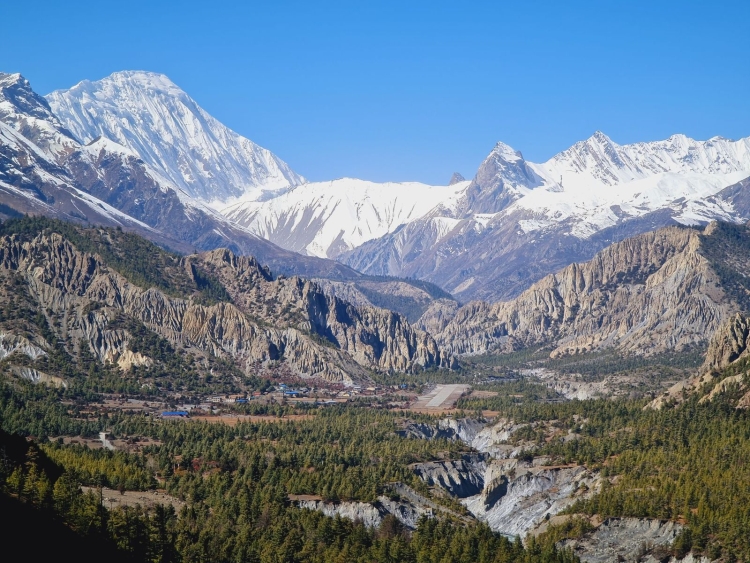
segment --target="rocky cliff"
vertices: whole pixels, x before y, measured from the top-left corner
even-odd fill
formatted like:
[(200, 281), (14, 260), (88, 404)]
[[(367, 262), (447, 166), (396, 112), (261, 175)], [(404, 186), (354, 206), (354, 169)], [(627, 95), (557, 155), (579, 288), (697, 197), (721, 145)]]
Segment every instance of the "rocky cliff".
[[(252, 258), (238, 257), (226, 249), (183, 258), (163, 252), (152, 244), (146, 249), (162, 260), (152, 268), (159, 276), (150, 282), (137, 278), (154, 274), (149, 268), (133, 273), (139, 262), (117, 262), (118, 255), (112, 248), (125, 252), (138, 241), (115, 231), (79, 229), (70, 233), (107, 244), (114, 265), (93, 252), (84, 252), (52, 227), (37, 233), (11, 234), (0, 237), (0, 271), (8, 302), (15, 284), (28, 294), (29, 306), (44, 313), (47, 324), (73, 352), (85, 341), (100, 361), (118, 363), (125, 369), (133, 365), (147, 365), (151, 359), (131, 350), (132, 326), (122, 319), (133, 319), (179, 348), (204, 356), (227, 358), (247, 372), (257, 363), (280, 361), (298, 374), (345, 382), (366, 376), (367, 370), (406, 371), (453, 364), (455, 360), (443, 353), (426, 333), (413, 329), (402, 316), (382, 309), (354, 307), (343, 301), (326, 296), (316, 284), (295, 277), (275, 279)], [(29, 356), (44, 353), (44, 338), (37, 345), (10, 331), (3, 336), (4, 354), (19, 350)], [(208, 280), (219, 298), (209, 299), (199, 289)]]
[[(663, 561), (669, 557), (671, 544), (684, 527), (676, 522), (641, 518), (609, 518), (602, 522), (592, 531), (581, 538), (562, 541), (559, 546), (571, 549), (585, 563), (634, 563), (640, 561)], [(697, 563), (702, 562), (708, 563), (709, 560), (701, 557), (694, 558), (691, 553), (690, 559), (683, 559), (685, 563), (689, 561)], [(673, 557), (670, 561), (676, 561)]]
[(747, 388), (745, 376), (747, 372), (747, 360), (750, 348), (750, 318), (743, 314), (737, 313), (732, 316), (714, 333), (708, 346), (704, 363), (696, 375), (675, 384), (653, 400), (648, 406), (658, 409), (670, 405), (682, 403), (687, 398), (696, 394), (702, 394), (701, 402), (710, 401), (729, 392), (737, 394), (736, 406), (740, 408), (750, 408), (750, 392), (745, 392)]
[(297, 277), (272, 279), (269, 272), (261, 268), (253, 258), (239, 257), (226, 250), (216, 250), (198, 256), (198, 262), (210, 273), (217, 276), (227, 289), (234, 303), (248, 314), (275, 324), (313, 333), (325, 339), (361, 365), (387, 371), (407, 371), (433, 366), (450, 368), (457, 366), (456, 359), (442, 352), (428, 333), (413, 328), (403, 316), (388, 310), (374, 307), (356, 307), (334, 296), (327, 295), (317, 283)]
[(741, 291), (736, 286), (745, 260), (727, 260), (719, 250), (725, 247), (724, 243), (737, 237), (750, 240), (747, 230), (728, 232), (722, 228), (710, 227), (703, 232), (690, 228), (668, 227), (613, 244), (585, 263), (575, 263), (539, 281), (512, 301), (496, 303), (472, 302), (458, 310), (455, 316), (436, 337), (437, 341), (456, 354), (471, 354), (509, 350), (538, 345), (550, 346), (552, 356), (612, 348), (628, 353), (648, 355), (698, 344), (703, 345), (731, 314), (740, 309)]
[(450, 461), (427, 462), (413, 465), (412, 469), (427, 485), (440, 487), (452, 496), (459, 498), (466, 498), (480, 493), (484, 487), (485, 460), (487, 456), (472, 454), (467, 454), (464, 458)]

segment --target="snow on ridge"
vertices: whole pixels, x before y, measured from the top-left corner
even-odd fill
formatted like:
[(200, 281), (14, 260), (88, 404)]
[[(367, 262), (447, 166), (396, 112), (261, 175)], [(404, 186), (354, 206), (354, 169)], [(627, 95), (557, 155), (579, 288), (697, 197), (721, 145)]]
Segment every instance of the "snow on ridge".
[[(706, 199), (728, 186), (750, 176), (750, 137), (734, 141), (718, 137), (701, 142), (680, 134), (674, 135), (665, 140), (619, 145), (602, 132), (598, 131), (588, 139), (577, 143), (543, 163), (525, 163), (543, 181), (538, 185), (519, 190), (514, 167), (523, 164), (521, 154), (500, 142), (485, 160), (495, 159), (496, 182), (504, 182), (507, 190), (512, 191), (514, 187), (518, 197), (500, 216), (507, 217), (517, 212), (537, 219), (520, 219), (519, 228), (523, 233), (552, 228), (560, 222), (570, 220), (570, 233), (580, 238), (585, 238), (628, 217), (637, 217), (661, 209), (673, 209), (675, 219), (689, 224), (732, 216), (727, 210), (705, 203)], [(482, 219), (474, 209), (473, 217)]]
[[(750, 171), (740, 171), (728, 174), (686, 173), (665, 172), (641, 179), (616, 185), (606, 190), (569, 190), (555, 193), (534, 191), (515, 202), (506, 212), (510, 213), (523, 210), (547, 217), (550, 221), (559, 222), (572, 218), (577, 220), (570, 233), (580, 238), (586, 238), (598, 231), (616, 224), (620, 218), (612, 209), (617, 206), (620, 213), (632, 217), (639, 217), (660, 209), (670, 208), (678, 212), (682, 210), (695, 218), (695, 213), (687, 212), (727, 186), (737, 182), (750, 175)], [(714, 217), (727, 215), (717, 208), (713, 214), (706, 213), (704, 223)], [(526, 233), (534, 229), (531, 224), (526, 224), (523, 229)], [(549, 226), (550, 222), (540, 222), (538, 228)]]
[(98, 81), (82, 81), (71, 89), (52, 92), (46, 98), (64, 125), (85, 142), (103, 136), (134, 151), (148, 164), (192, 196), (204, 202), (219, 201), (255, 193), (260, 196), (269, 191), (281, 190), (303, 182), (304, 178), (293, 172), (289, 166), (272, 153), (226, 127), (206, 112), (191, 98), (164, 75), (143, 71), (120, 71)]
[[(541, 164), (527, 163), (520, 152), (503, 143), (496, 144), (480, 170), (488, 190), (499, 181), (505, 184), (504, 190), (517, 194), (517, 198), (501, 213), (486, 214), (475, 208), (468, 216), (478, 230), (507, 217), (520, 217), (519, 230), (524, 233), (557, 228), (560, 224), (575, 237), (586, 238), (627, 218), (640, 217), (659, 209), (672, 209), (675, 220), (687, 223), (732, 215), (727, 210), (704, 202), (723, 188), (750, 175), (750, 138), (734, 141), (718, 138), (698, 142), (683, 135), (675, 135), (664, 141), (618, 145), (601, 131)], [(289, 249), (323, 257), (331, 257), (393, 232), (401, 226), (420, 219), (431, 220), (442, 237), (457, 224), (456, 211), (466, 198), (468, 181), (448, 188), (414, 183), (377, 184), (352, 178), (298, 185), (282, 195), (260, 202), (242, 198), (221, 209), (222, 213), (257, 234)]]
[(586, 141), (580, 141), (568, 149), (559, 153), (544, 163), (530, 165), (549, 182), (562, 182), (563, 189), (587, 187), (591, 188), (616, 185), (641, 179), (660, 173), (696, 173), (727, 174), (744, 170), (750, 173), (750, 137), (734, 141), (717, 137), (704, 141), (698, 141), (681, 134), (673, 135), (666, 140), (619, 145), (598, 131)]
[(329, 257), (390, 233), (405, 224), (421, 218), (437, 206), (449, 202), (466, 189), (468, 181), (460, 182), (450, 186), (432, 186), (416, 182), (395, 182), (379, 183), (349, 178), (305, 184), (296, 187), (281, 195), (263, 202), (242, 200), (221, 209), (224, 215), (260, 236), (292, 249), (321, 257)]
[(491, 154), (495, 155), (509, 162), (520, 161), (524, 160), (521, 152), (516, 150), (509, 145), (499, 140), (494, 147)]

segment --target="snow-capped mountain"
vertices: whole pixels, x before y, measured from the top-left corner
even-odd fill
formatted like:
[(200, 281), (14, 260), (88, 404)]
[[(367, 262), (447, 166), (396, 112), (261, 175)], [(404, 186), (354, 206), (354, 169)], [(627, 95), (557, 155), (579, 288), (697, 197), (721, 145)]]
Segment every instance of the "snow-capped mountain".
[(32, 90), (27, 80), (18, 73), (12, 74), (0, 73), (0, 215), (6, 217), (24, 213), (45, 215), (66, 220), (78, 221), (85, 220), (102, 225), (118, 226), (130, 228), (163, 243), (165, 238), (147, 225), (88, 193), (82, 190), (69, 170), (61, 163), (73, 154), (86, 161), (90, 150), (85, 147), (80, 155), (82, 147), (53, 115), (46, 101)]
[(493, 149), (454, 206), (435, 208), (423, 217), (383, 237), (371, 240), (340, 257), (342, 261), (365, 273), (414, 277), (431, 281), (463, 299), (502, 299), (512, 297), (546, 274), (575, 261), (588, 260), (600, 249), (623, 238), (673, 223), (696, 225), (719, 219), (738, 222), (750, 220), (750, 207), (736, 203), (743, 200), (736, 189), (727, 189), (750, 176), (750, 138), (732, 141), (719, 137), (700, 142), (678, 134), (664, 141), (619, 145), (599, 132), (541, 164), (526, 162), (521, 154), (501, 142)]
[[(439, 244), (439, 264), (452, 264), (451, 275), (467, 270), (453, 260), (458, 255), (476, 256), (466, 238), (513, 218), (512, 228), (528, 235), (544, 229), (563, 232), (582, 241), (603, 230), (659, 210), (669, 209), (672, 219), (689, 225), (717, 218), (732, 219), (731, 212), (707, 198), (750, 174), (750, 144), (747, 139), (735, 142), (717, 138), (702, 143), (677, 134), (665, 141), (620, 146), (599, 132), (541, 164), (527, 162), (521, 153), (503, 143), (497, 143), (471, 182), (455, 182), (449, 186), (432, 186), (416, 183), (375, 183), (352, 179), (304, 184), (263, 202), (244, 198), (221, 209), (225, 216), (287, 249), (322, 257), (335, 257), (349, 252), (363, 259), (343, 258), (351, 265), (366, 272), (385, 275), (427, 276), (438, 284), (447, 282), (443, 277), (432, 278), (431, 266), (425, 271), (418, 266), (433, 245)], [(375, 255), (359, 247), (381, 239), (383, 246)], [(448, 288), (460, 292), (468, 277)]]
[(644, 142), (627, 145), (618, 145), (603, 133), (598, 131), (589, 139), (577, 143), (570, 148), (558, 154), (542, 165), (531, 165), (546, 177), (549, 183), (559, 182), (562, 177), (562, 186), (570, 184), (577, 187), (588, 186), (592, 187), (617, 185), (665, 173), (690, 173), (726, 174), (747, 170), (750, 162), (750, 138), (734, 141), (718, 137), (703, 141), (697, 141), (684, 135), (674, 135), (664, 141)]
[(420, 218), (437, 205), (454, 206), (457, 196), (465, 190), (469, 182), (460, 181), (448, 186), (432, 186), (415, 182), (397, 183), (376, 183), (344, 177), (336, 181), (302, 184), (277, 197), (264, 201), (239, 201), (221, 210), (227, 217), (257, 234), (290, 250), (322, 257), (334, 257), (368, 241), (391, 233), (403, 225)]
[[(19, 185), (67, 186), (159, 232), (165, 232), (201, 249), (227, 245), (254, 254), (284, 272), (293, 261), (295, 271), (328, 277), (338, 267), (329, 261), (305, 263), (331, 256), (363, 273), (418, 278), (432, 282), (464, 299), (496, 299), (512, 297), (543, 276), (574, 261), (587, 260), (610, 243), (669, 224), (704, 224), (715, 219), (742, 221), (750, 220), (750, 198), (745, 196), (750, 169), (750, 138), (733, 141), (717, 137), (700, 142), (678, 134), (663, 141), (619, 145), (600, 132), (541, 163), (527, 162), (521, 153), (501, 142), (495, 146), (470, 182), (454, 175), (449, 186), (432, 186), (416, 183), (375, 183), (352, 179), (307, 183), (275, 156), (220, 124), (163, 75), (141, 72), (121, 72), (96, 82), (84, 81), (70, 90), (53, 92), (44, 100), (16, 77), (0, 76), (0, 120), (11, 128), (3, 134), (7, 157), (4, 171)], [(19, 181), (18, 148), (23, 142), (45, 162), (33, 180)], [(332, 276), (357, 276), (352, 270), (344, 269)]]
[(130, 149), (141, 157), (146, 163), (189, 195), (204, 202), (220, 202), (239, 197), (262, 199), (304, 182), (304, 178), (292, 171), (287, 164), (270, 152), (231, 130), (207, 113), (191, 98), (164, 75), (139, 71), (122, 71), (98, 81), (85, 80), (68, 90), (58, 90), (46, 96), (55, 115), (82, 143), (88, 143), (101, 136)]
[(140, 154), (108, 138), (100, 137), (83, 145), (59, 120), (44, 97), (38, 95), (22, 75), (0, 73), (0, 216), (6, 217), (23, 213), (40, 214), (83, 223), (125, 227), (171, 248), (182, 251), (204, 250), (227, 247), (241, 254), (253, 255), (276, 272), (348, 280), (360, 277), (358, 273), (337, 262), (299, 255), (279, 247), (239, 226), (199, 200), (191, 196), (141, 159)]
[(675, 135), (664, 141), (619, 145), (598, 131), (590, 139), (576, 144), (543, 164), (530, 166), (544, 179), (543, 190), (532, 190), (516, 201), (516, 207), (537, 213), (534, 223), (522, 223), (520, 228), (535, 230), (548, 227), (571, 217), (575, 223), (570, 232), (582, 239), (630, 218), (638, 217), (662, 209), (672, 209), (674, 219), (681, 224), (701, 224), (717, 218), (732, 219), (732, 210), (706, 203), (707, 198), (750, 175), (750, 138), (733, 141), (717, 137), (706, 141), (697, 141), (682, 135)]

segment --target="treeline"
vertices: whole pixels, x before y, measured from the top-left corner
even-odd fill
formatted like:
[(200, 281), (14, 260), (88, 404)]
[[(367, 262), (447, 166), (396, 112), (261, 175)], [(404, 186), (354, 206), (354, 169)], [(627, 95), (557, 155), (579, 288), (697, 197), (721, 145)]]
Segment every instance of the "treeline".
[(37, 438), (43, 442), (50, 436), (54, 437), (64, 435), (96, 436), (106, 423), (97, 417), (86, 415), (86, 401), (93, 397), (79, 397), (71, 390), (50, 388), (21, 381), (9, 382), (0, 380), (0, 427), (9, 432)]
[(155, 488), (157, 484), (152, 471), (146, 467), (146, 458), (142, 456), (104, 449), (91, 449), (86, 446), (78, 444), (64, 446), (59, 442), (54, 442), (42, 445), (42, 449), (50, 460), (60, 466), (64, 467), (75, 482), (90, 485), (99, 485), (121, 490), (146, 490), (150, 488)]
[(692, 370), (702, 365), (705, 346), (696, 345), (677, 352), (667, 352), (650, 356), (626, 355), (612, 349), (608, 350), (562, 356), (554, 359), (549, 358), (550, 347), (534, 346), (504, 354), (489, 354), (467, 358), (463, 363), (478, 371), (484, 367), (501, 369), (508, 375), (517, 374), (518, 370), (525, 368), (542, 367), (564, 374), (580, 374), (584, 381), (598, 381), (607, 375), (613, 374), (647, 372), (653, 381), (669, 377), (681, 376), (685, 370)]
[[(159, 448), (146, 448), (145, 453), (157, 456), (161, 470), (170, 476), (169, 490), (182, 498), (208, 498), (217, 482), (224, 482), (230, 472), (235, 483), (257, 483), (270, 486), (280, 485), (285, 493), (319, 495), (329, 501), (348, 500), (370, 502), (383, 493), (388, 483), (400, 481), (418, 488), (423, 484), (409, 468), (409, 464), (435, 459), (440, 455), (457, 457), (468, 449), (462, 444), (445, 440), (427, 441), (400, 438), (395, 432), (398, 416), (388, 411), (343, 407), (328, 407), (312, 410), (310, 418), (288, 422), (240, 423), (233, 427), (221, 424), (197, 423), (154, 424), (144, 417), (124, 417), (109, 420), (115, 434), (151, 436), (163, 443)], [(205, 476), (205, 467), (218, 469)]]
[(486, 410), (518, 413), (517, 407), (523, 406), (525, 409), (528, 405), (537, 404), (543, 404), (547, 402), (559, 400), (559, 395), (553, 390), (542, 384), (523, 378), (505, 380), (474, 386), (474, 389), (482, 391), (491, 391), (498, 394), (494, 396), (480, 397), (470, 395), (460, 398), (456, 404), (456, 408), (463, 409), (469, 411)]

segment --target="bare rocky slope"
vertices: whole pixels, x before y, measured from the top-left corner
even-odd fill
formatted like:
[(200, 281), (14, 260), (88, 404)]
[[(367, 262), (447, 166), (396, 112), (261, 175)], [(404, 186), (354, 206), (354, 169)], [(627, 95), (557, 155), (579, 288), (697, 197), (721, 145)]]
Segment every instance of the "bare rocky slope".
[(657, 409), (682, 403), (689, 397), (699, 395), (701, 402), (711, 401), (720, 397), (728, 400), (738, 408), (750, 408), (750, 392), (746, 375), (748, 371), (748, 359), (750, 355), (750, 318), (742, 313), (737, 313), (732, 316), (714, 333), (708, 346), (704, 363), (696, 375), (675, 384), (653, 400), (648, 406)]
[(459, 309), (449, 323), (435, 336), (438, 342), (455, 354), (480, 354), (490, 352), (505, 352), (531, 346), (548, 346), (553, 356), (613, 348), (625, 353), (648, 355), (685, 348), (693, 345), (706, 346), (711, 335), (736, 312), (747, 309), (746, 267), (750, 240), (749, 228), (714, 222), (704, 230), (680, 227), (669, 227), (634, 237), (610, 246), (585, 263), (575, 263), (539, 281), (512, 301), (496, 303), (472, 302)]
[[(368, 371), (412, 371), (426, 368), (455, 366), (455, 359), (441, 351), (429, 335), (411, 327), (406, 319), (390, 311), (369, 307), (359, 308), (325, 294), (316, 284), (296, 277), (276, 279), (253, 258), (239, 257), (225, 249), (184, 257), (169, 254), (135, 236), (112, 230), (79, 228), (48, 222), (46, 228), (0, 236), (0, 273), (5, 303), (14, 303), (14, 291), (24, 294), (30, 318), (39, 310), (57, 338), (75, 356), (86, 346), (100, 361), (118, 364), (124, 371), (133, 365), (149, 365), (154, 359), (132, 349), (133, 326), (144, 326), (179, 348), (203, 357), (225, 358), (247, 373), (263, 362), (282, 362), (300, 376), (313, 376), (344, 383), (367, 377)], [(4, 355), (15, 352), (30, 358), (50, 353), (49, 338), (44, 338), (30, 325), (12, 322), (3, 328)], [(139, 258), (125, 257), (110, 264), (98, 253), (79, 250), (60, 230), (94, 242), (111, 255), (121, 256), (139, 247), (147, 263), (139, 270)]]

